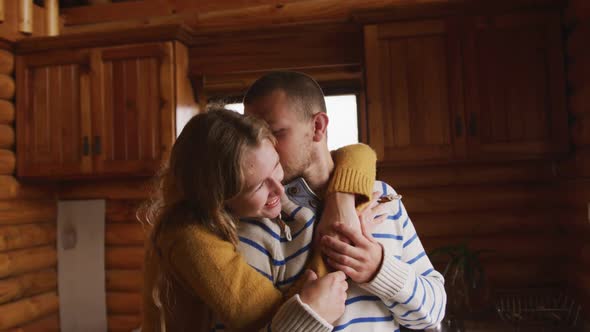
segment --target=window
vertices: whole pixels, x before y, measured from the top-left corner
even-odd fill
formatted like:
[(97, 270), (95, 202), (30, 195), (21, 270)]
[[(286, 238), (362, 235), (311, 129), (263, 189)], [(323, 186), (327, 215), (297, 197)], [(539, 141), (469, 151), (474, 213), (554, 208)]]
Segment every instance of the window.
[[(328, 146), (330, 150), (334, 150), (346, 145), (358, 143), (358, 128), (356, 95), (351, 94), (343, 95), (326, 96), (325, 98), (328, 116), (330, 120), (328, 127)], [(243, 114), (244, 108), (243, 103), (230, 103), (225, 105), (226, 108), (237, 112)]]

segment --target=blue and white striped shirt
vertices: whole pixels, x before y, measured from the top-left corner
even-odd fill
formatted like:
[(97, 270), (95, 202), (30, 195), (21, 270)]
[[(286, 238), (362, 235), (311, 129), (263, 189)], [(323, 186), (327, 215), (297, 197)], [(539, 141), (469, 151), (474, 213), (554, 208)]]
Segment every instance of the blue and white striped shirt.
[[(349, 280), (349, 287), (345, 311), (342, 317), (334, 323), (334, 331), (398, 331), (400, 325), (413, 329), (423, 329), (437, 325), (444, 318), (446, 299), (443, 276), (433, 268), (427, 256), (401, 200), (387, 203), (390, 207), (386, 221), (374, 227), (373, 236), (384, 248), (383, 263), (374, 280), (366, 284), (357, 285)], [(320, 202), (317, 197), (309, 188), (303, 179), (299, 178), (285, 186), (286, 197), (282, 199), (284, 224), (268, 219), (244, 220), (240, 223), (238, 231), (240, 242), (238, 248), (250, 265), (274, 283), (276, 287), (282, 291), (286, 291), (298, 277), (302, 275), (309, 255)], [(384, 182), (376, 181), (374, 191), (380, 191), (384, 195), (397, 193)]]

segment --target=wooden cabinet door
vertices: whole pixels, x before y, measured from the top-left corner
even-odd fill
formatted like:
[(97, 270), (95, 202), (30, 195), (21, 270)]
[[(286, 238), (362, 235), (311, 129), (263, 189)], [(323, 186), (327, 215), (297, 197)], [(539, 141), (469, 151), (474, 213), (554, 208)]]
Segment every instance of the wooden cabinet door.
[(469, 150), (470, 158), (480, 159), (516, 159), (533, 157), (567, 151), (568, 142), (564, 74), (559, 14), (542, 13), (523, 14), (488, 17), (483, 16), (473, 18), (470, 25), (465, 51), (466, 91), (466, 108), (469, 137)]
[(70, 51), (66, 52), (51, 52), (38, 55), (23, 56), (18, 58), (16, 74), (18, 83), (17, 94), (17, 143), (18, 175), (24, 177), (51, 177), (76, 176), (89, 173), (92, 169), (92, 160), (90, 154), (90, 66), (89, 52), (84, 51)]
[(95, 156), (95, 168), (99, 174), (153, 175), (159, 168), (163, 159), (167, 158), (174, 136), (174, 119), (172, 43), (156, 43), (99, 49), (93, 57), (93, 64), (99, 68), (100, 90), (94, 92), (101, 95), (97, 102), (93, 125), (95, 132), (92, 145)]
[(411, 161), (450, 160), (461, 154), (464, 143), (460, 58), (460, 44), (458, 38), (454, 38), (455, 28), (453, 22), (445, 20), (429, 20), (371, 25), (365, 27), (365, 53), (368, 117), (368, 141), (376, 150), (380, 161)]

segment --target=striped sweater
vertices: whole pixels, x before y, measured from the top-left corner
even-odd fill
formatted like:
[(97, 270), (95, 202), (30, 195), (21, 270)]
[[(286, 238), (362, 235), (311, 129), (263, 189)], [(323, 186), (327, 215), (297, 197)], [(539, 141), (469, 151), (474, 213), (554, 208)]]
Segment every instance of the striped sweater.
[[(344, 315), (334, 323), (333, 331), (398, 331), (400, 325), (413, 329), (422, 329), (434, 326), (444, 318), (446, 299), (443, 276), (434, 269), (425, 252), (401, 199), (390, 203), (387, 220), (373, 229), (373, 237), (382, 244), (384, 251), (383, 263), (374, 279), (369, 283), (357, 285), (349, 281), (349, 288)], [(238, 248), (244, 255), (251, 266), (274, 283), (277, 288), (284, 292), (298, 278), (303, 274), (306, 261), (310, 253), (311, 243), (320, 203), (317, 197), (309, 188), (304, 180), (300, 178), (285, 186), (287, 196), (283, 200), (283, 221), (275, 221), (267, 219), (242, 220), (238, 230), (240, 242)], [(376, 181), (374, 191), (381, 191), (383, 195), (396, 194), (394, 190), (384, 182)], [(272, 324), (279, 318), (275, 317)]]

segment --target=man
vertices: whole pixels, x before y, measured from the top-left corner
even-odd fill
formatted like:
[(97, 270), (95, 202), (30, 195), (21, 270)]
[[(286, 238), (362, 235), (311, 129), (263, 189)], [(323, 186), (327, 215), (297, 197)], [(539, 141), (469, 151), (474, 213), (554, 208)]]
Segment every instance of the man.
[[(267, 225), (255, 222), (245, 225), (251, 229), (243, 234), (256, 236), (256, 227), (263, 229), (276, 239), (276, 243), (270, 243), (266, 240), (242, 237), (242, 247), (252, 255), (267, 255), (269, 263), (265, 266), (257, 266), (260, 272), (268, 274), (278, 288), (286, 287), (301, 275), (311, 242), (302, 240), (297, 242), (291, 234), (305, 234), (308, 239), (321, 203), (319, 198), (324, 195), (334, 164), (327, 146), (327, 130), (328, 120), (323, 94), (317, 82), (304, 74), (292, 72), (273, 72), (260, 78), (251, 86), (244, 99), (245, 113), (262, 118), (268, 123), (277, 140), (276, 148), (285, 172), (285, 190), (289, 199), (283, 206), (286, 223), (282, 222), (278, 234)], [(322, 236), (321, 241), (322, 250), (327, 257), (328, 264), (348, 275), (351, 279), (345, 313), (334, 325), (334, 331), (397, 331), (400, 325), (413, 329), (422, 329), (436, 325), (443, 319), (446, 300), (443, 276), (434, 269), (426, 255), (410, 219), (400, 199), (389, 205), (386, 221), (373, 227), (369, 233), (365, 227), (355, 228), (350, 225), (339, 223), (333, 228), (345, 241), (335, 236)], [(374, 188), (384, 195), (396, 195), (395, 191), (385, 183), (377, 181)], [(266, 249), (260, 245), (265, 240)]]

